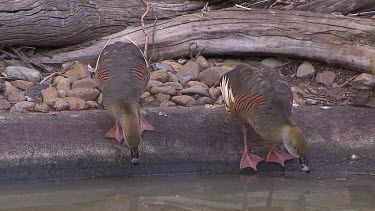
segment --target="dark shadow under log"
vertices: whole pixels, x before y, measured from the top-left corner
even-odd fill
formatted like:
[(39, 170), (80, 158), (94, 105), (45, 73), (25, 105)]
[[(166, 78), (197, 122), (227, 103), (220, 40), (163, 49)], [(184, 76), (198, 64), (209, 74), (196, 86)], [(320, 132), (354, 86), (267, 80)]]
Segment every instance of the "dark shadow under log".
[[(250, 55), (277, 55), (309, 59), (323, 62), (334, 65), (339, 65), (364, 72), (371, 72), (370, 58), (375, 52), (375, 21), (365, 19), (296, 11), (264, 10), (246, 10), (233, 8), (209, 12), (205, 17), (198, 15), (187, 15), (168, 20), (157, 22), (155, 29), (155, 48), (153, 58), (157, 59), (176, 58), (188, 56), (189, 45), (194, 42), (198, 44), (200, 50), (204, 48), (203, 55), (239, 55), (243, 56)], [(141, 27), (133, 27), (99, 40), (88, 47), (73, 51), (58, 53), (50, 57), (44, 57), (38, 58), (45, 63), (62, 63), (77, 60), (94, 64), (96, 58), (110, 37), (112, 42), (127, 40), (127, 36), (142, 48), (145, 42), (144, 35)], [(146, 29), (150, 36), (153, 31), (153, 25), (147, 25)]]

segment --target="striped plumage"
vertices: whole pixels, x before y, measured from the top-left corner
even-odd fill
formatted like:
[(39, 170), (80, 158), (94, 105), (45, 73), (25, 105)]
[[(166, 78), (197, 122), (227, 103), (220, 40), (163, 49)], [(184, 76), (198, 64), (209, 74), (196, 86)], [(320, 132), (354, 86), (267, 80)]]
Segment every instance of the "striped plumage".
[[(241, 161), (241, 168), (250, 167), (256, 169), (256, 164), (263, 159), (251, 154), (247, 150), (247, 143), (246, 139), (247, 133), (247, 125), (250, 124), (257, 133), (272, 145), (270, 153), (267, 158), (267, 162), (277, 162), (284, 166), (284, 161), (294, 157), (298, 158), (302, 161), (307, 154), (307, 142), (302, 133), (294, 123), (290, 120), (292, 103), (292, 95), (290, 87), (287, 81), (274, 69), (263, 65), (257, 62), (251, 62), (251, 63), (239, 65), (231, 71), (222, 76), (220, 83), (226, 110), (242, 121), (244, 125), (243, 129), (245, 146), (243, 159)], [(281, 142), (283, 142), (291, 156), (276, 149), (272, 146)], [(303, 167), (307, 168), (303, 162)]]
[(141, 133), (145, 130), (153, 130), (153, 128), (143, 117), (139, 108), (139, 97), (149, 80), (150, 72), (148, 65), (142, 53), (138, 47), (132, 43), (116, 42), (105, 47), (100, 54), (97, 64), (95, 78), (99, 87), (102, 91), (103, 97), (103, 105), (116, 120), (115, 127), (110, 130), (106, 135), (106, 137), (117, 139), (120, 143), (123, 138), (131, 150), (132, 162), (138, 164), (138, 147), (141, 140)]

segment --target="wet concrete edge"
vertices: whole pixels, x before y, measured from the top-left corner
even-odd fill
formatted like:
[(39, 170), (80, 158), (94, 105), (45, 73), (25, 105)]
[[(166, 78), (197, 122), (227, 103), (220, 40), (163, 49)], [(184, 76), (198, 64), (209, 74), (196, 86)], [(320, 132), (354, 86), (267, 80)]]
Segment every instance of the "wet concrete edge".
[[(239, 173), (239, 163), (243, 149), (241, 123), (232, 117), (222, 108), (209, 109), (201, 107), (190, 108), (156, 108), (145, 110), (145, 117), (155, 128), (156, 132), (144, 132), (140, 149), (141, 163), (134, 167), (130, 162), (129, 151), (126, 146), (117, 143), (116, 141), (104, 138), (104, 134), (113, 126), (114, 120), (103, 110), (71, 112), (61, 112), (56, 115), (37, 113), (18, 113), (0, 112), (0, 181), (35, 180), (85, 178), (136, 175), (202, 173)], [(336, 175), (359, 174), (375, 174), (375, 110), (370, 108), (352, 107), (331, 107), (327, 109), (317, 106), (293, 108), (293, 118), (305, 133), (310, 143), (309, 165), (313, 174)], [(297, 161), (289, 161), (284, 169), (275, 164), (267, 164), (262, 162), (258, 165), (259, 173), (272, 172), (292, 174), (300, 172)], [(253, 141), (252, 149), (255, 154), (265, 157), (268, 145), (256, 134), (250, 129), (249, 136)], [(352, 160), (351, 156), (355, 154), (358, 158)]]

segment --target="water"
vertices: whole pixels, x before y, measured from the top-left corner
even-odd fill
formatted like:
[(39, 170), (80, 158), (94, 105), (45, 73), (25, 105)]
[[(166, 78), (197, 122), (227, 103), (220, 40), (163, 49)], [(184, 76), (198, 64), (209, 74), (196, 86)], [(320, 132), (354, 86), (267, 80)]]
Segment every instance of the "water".
[(241, 176), (237, 175), (223, 175), (217, 176), (211, 175), (191, 176), (167, 176), (120, 178), (84, 180), (77, 181), (0, 184), (0, 211), (10, 210), (14, 211), (23, 210), (33, 211), (86, 210), (90, 210), (161, 211), (227, 211), (231, 210), (264, 211), (351, 211), (359, 210), (364, 211), (375, 211), (375, 177), (369, 177), (321, 178), (311, 175), (292, 177)]

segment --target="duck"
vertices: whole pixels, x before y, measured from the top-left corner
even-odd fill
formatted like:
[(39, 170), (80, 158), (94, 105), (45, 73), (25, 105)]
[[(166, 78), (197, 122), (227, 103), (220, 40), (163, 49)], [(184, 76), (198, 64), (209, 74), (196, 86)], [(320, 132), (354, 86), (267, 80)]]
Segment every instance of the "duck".
[(139, 163), (139, 153), (138, 149), (142, 139), (141, 135), (143, 131), (155, 131), (154, 127), (146, 121), (140, 110), (139, 99), (142, 92), (149, 81), (150, 75), (150, 69), (146, 59), (140, 49), (133, 42), (123, 42), (117, 41), (104, 47), (101, 52), (98, 58), (95, 73), (95, 79), (99, 88), (102, 92), (102, 101), (104, 107), (116, 121), (114, 127), (106, 133), (105, 137), (115, 139), (121, 144), (123, 139), (130, 151), (131, 162), (135, 165)]
[[(249, 63), (240, 64), (230, 71), (224, 74), (220, 79), (220, 87), (223, 97), (226, 111), (227, 111), (242, 122), (242, 127), (244, 146), (243, 155), (240, 162), (240, 168), (251, 168), (257, 171), (256, 165), (264, 159), (251, 153), (251, 148), (247, 144), (247, 140), (248, 126), (250, 125), (254, 130), (258, 134), (270, 145), (270, 149), (266, 159), (266, 163), (275, 162), (285, 167), (285, 161), (293, 159), (298, 159), (301, 169), (305, 172), (309, 172), (306, 157), (308, 153), (308, 141), (301, 130), (291, 119), (291, 111), (293, 100), (291, 89), (287, 81), (276, 69), (266, 66), (259, 62), (247, 62)], [(277, 144), (283, 144), (288, 152), (287, 153), (277, 149)]]

